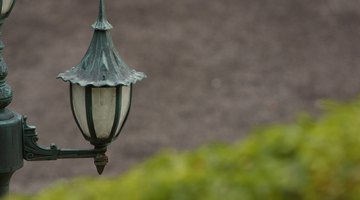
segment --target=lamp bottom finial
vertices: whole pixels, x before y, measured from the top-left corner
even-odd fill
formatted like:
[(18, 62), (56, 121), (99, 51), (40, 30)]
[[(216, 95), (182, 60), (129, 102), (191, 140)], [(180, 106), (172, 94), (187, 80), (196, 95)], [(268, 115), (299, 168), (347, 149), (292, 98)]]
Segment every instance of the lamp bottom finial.
[(94, 162), (94, 163), (96, 167), (99, 174), (100, 176), (103, 173), (104, 169), (108, 162), (108, 157), (104, 154), (99, 154), (95, 157)]

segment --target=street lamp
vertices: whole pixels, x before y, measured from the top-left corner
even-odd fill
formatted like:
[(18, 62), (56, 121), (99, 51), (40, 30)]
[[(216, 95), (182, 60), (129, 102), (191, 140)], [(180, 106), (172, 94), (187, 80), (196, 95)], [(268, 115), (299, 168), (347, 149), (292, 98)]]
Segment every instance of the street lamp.
[[(11, 103), (12, 97), (12, 91), (5, 79), (8, 71), (2, 56), (2, 52), (4, 45), (0, 40), (0, 197), (9, 191), (9, 184), (12, 174), (23, 166), (23, 160), (34, 161), (52, 160), (70, 158), (94, 158), (94, 163), (99, 174), (103, 173), (104, 168), (108, 161), (108, 157), (105, 154), (108, 145), (118, 137), (126, 121), (130, 110), (133, 84), (146, 77), (144, 73), (135, 71), (129, 67), (123, 62), (115, 48), (109, 31), (113, 28), (106, 18), (104, 0), (100, 0), (99, 13), (98, 19), (92, 26), (94, 29), (94, 34), (90, 45), (80, 64), (62, 73), (57, 77), (70, 84), (70, 99), (72, 112), (76, 122), (82, 134), (94, 147), (94, 149), (84, 150), (73, 150), (61, 149), (53, 144), (46, 148), (41, 147), (37, 144), (38, 136), (34, 127), (27, 124), (26, 117), (9, 110), (5, 108)], [(0, 18), (0, 27), (12, 10), (15, 0), (0, 0), (1, 13)]]

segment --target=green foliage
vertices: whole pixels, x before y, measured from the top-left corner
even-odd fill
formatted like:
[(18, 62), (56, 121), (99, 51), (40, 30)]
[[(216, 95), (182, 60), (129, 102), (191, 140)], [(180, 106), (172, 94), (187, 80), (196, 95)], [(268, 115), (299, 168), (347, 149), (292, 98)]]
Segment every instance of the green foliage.
[(34, 196), (12, 196), (8, 199), (23, 200), (96, 200), (116, 199), (133, 200), (260, 200), (266, 199), (277, 200), (295, 200), (299, 199), (314, 200), (324, 199), (329, 200), (360, 199), (360, 99), (348, 104), (339, 104), (332, 102), (324, 102), (325, 112), (324, 116), (317, 120), (307, 116), (301, 116), (295, 123), (288, 125), (274, 125), (256, 130), (246, 139), (236, 144), (230, 145), (224, 145), (218, 144), (200, 148), (194, 151), (180, 153), (173, 151), (164, 152), (130, 170), (124, 175), (111, 179), (102, 179), (86, 178), (60, 183)]

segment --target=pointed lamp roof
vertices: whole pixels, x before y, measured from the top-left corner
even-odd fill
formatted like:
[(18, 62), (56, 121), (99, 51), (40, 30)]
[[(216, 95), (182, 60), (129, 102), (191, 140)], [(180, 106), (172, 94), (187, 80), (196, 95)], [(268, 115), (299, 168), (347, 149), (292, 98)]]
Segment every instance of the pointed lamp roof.
[(57, 78), (59, 78), (67, 82), (84, 86), (104, 87), (109, 86), (130, 85), (146, 77), (145, 73), (138, 72), (126, 65), (119, 55), (114, 45), (109, 31), (114, 27), (107, 21), (105, 10), (104, 1), (100, 0), (99, 16), (96, 22), (92, 26), (95, 30), (91, 43), (88, 50), (80, 63), (71, 69), (59, 74)]

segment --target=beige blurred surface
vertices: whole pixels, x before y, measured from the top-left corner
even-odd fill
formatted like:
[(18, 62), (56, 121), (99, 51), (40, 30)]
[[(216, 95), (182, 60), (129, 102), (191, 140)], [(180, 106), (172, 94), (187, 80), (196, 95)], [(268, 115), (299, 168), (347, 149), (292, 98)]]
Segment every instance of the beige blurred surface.
[[(333, 98), (343, 100), (354, 98), (360, 90), (360, 1), (353, 0), (192, 0), (106, 0), (109, 20), (115, 28), (112, 32), (114, 42), (127, 64), (149, 75), (147, 79), (135, 85), (132, 111), (121, 136), (111, 145), (109, 150), (110, 162), (105, 172), (105, 177), (119, 174), (135, 164), (164, 148), (188, 149), (213, 141), (231, 141), (242, 138), (251, 127), (274, 122), (286, 122), (295, 118), (299, 111), (317, 112), (316, 102), (320, 99)], [(30, 123), (37, 126), (41, 144), (57, 143), (61, 147), (90, 147), (83, 139), (73, 119), (69, 105), (68, 85), (55, 78), (57, 74), (76, 65), (85, 53), (92, 35), (91, 24), (96, 20), (98, 0), (19, 0), (3, 30), (3, 38), (6, 45), (5, 58), (9, 66), (8, 80), (14, 91), (14, 99), (11, 108), (22, 114), (28, 115)], [(12, 191), (24, 193), (37, 191), (58, 180), (81, 176), (97, 176), (92, 160), (65, 160), (53, 162), (27, 162), (23, 169), (16, 173), (12, 182)]]

